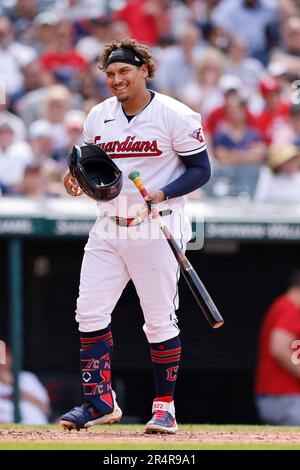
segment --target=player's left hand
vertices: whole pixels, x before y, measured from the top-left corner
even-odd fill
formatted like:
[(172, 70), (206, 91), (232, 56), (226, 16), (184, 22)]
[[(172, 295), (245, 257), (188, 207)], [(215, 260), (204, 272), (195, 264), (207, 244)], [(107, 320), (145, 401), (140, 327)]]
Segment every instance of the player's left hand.
[(75, 177), (68, 171), (64, 178), (64, 185), (67, 192), (69, 194), (72, 196), (80, 196), (84, 194), (79, 185)]
[[(143, 206), (143, 208), (137, 214), (130, 224), (130, 226), (133, 226), (138, 225), (143, 222), (147, 217), (151, 218), (151, 212), (147, 204)], [(164, 201), (165, 197), (163, 192), (161, 190), (157, 190), (149, 193), (148, 197), (144, 198), (151, 203), (149, 204), (158, 204), (163, 201)]]

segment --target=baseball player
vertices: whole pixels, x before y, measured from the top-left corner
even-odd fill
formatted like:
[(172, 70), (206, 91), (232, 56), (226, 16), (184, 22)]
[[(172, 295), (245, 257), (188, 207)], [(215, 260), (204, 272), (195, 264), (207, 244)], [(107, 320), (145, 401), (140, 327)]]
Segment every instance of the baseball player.
[[(116, 395), (111, 386), (111, 366), (110, 362), (113, 340), (110, 328), (111, 314), (128, 281), (132, 279), (138, 294), (144, 317), (144, 331), (149, 342), (156, 389), (156, 395), (153, 400), (152, 417), (146, 426), (146, 432), (176, 433), (177, 429), (173, 396), (181, 357), (181, 346), (176, 314), (178, 303), (177, 285), (179, 276), (179, 268), (174, 256), (158, 227), (157, 221), (150, 216), (138, 191), (128, 177), (129, 173), (135, 169), (139, 170), (145, 186), (149, 191), (150, 204), (158, 204), (165, 221), (184, 249), (191, 235), (190, 223), (184, 213), (185, 195), (204, 185), (210, 179), (210, 166), (201, 125), (201, 117), (185, 105), (169, 97), (147, 89), (147, 81), (154, 76), (156, 65), (148, 49), (136, 41), (128, 38), (121, 41), (107, 44), (101, 58), (101, 69), (106, 73), (107, 85), (113, 96), (92, 108), (85, 121), (84, 130), (85, 143), (99, 145), (118, 166), (123, 175), (123, 187), (117, 198), (99, 203), (99, 216), (89, 235), (82, 264), (79, 293), (76, 314), (81, 340), (81, 367), (84, 396), (84, 403), (63, 415), (60, 423), (66, 428), (86, 428), (92, 425), (117, 422), (121, 419), (122, 413), (116, 401)], [(65, 187), (71, 195), (77, 196), (83, 193), (72, 173), (65, 176)]]

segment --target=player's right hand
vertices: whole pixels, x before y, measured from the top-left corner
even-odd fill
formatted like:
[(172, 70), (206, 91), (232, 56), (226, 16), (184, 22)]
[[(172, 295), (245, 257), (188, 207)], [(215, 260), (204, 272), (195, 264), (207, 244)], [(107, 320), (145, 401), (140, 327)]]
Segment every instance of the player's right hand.
[(81, 189), (75, 177), (68, 171), (64, 178), (64, 185), (68, 194), (69, 194), (72, 196), (80, 196), (85, 193), (81, 190)]

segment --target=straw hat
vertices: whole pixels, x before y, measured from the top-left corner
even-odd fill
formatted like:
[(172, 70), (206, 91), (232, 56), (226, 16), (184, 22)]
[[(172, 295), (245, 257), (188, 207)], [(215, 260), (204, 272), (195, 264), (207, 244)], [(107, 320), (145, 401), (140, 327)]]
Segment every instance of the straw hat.
[(299, 149), (297, 146), (290, 144), (274, 144), (270, 146), (268, 154), (268, 164), (271, 169), (275, 171), (283, 164), (292, 159), (299, 156)]

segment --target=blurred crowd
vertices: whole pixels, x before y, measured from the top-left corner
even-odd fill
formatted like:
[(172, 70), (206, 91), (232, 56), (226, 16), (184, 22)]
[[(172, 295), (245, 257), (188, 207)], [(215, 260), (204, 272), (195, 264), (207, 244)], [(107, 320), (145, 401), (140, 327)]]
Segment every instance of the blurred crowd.
[(150, 86), (155, 91), (165, 93), (183, 102), (201, 114), (213, 168), (213, 177), (204, 190), (191, 196), (194, 198), (216, 198), (235, 197), (263, 202), (300, 203), (300, 1), (288, 0), (1, 0), (0, 5), (0, 194), (34, 197), (67, 197), (62, 184), (62, 177), (66, 170), (66, 157), (74, 144), (82, 145), (83, 122), (91, 107), (108, 97), (104, 74), (98, 69), (98, 58), (107, 42), (132, 37), (150, 46), (158, 65), (158, 71)]

